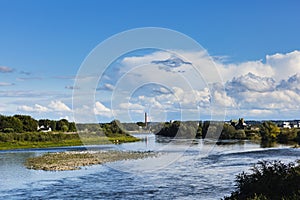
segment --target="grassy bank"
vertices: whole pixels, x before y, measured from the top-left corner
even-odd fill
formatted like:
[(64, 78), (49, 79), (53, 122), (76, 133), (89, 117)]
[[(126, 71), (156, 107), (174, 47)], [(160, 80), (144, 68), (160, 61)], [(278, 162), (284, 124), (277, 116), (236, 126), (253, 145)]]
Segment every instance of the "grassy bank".
[(102, 134), (92, 133), (83, 133), (79, 136), (77, 133), (73, 134), (65, 133), (53, 133), (31, 132), (25, 133), (0, 133), (0, 150), (18, 149), (27, 148), (42, 148), (53, 147), (70, 146), (93, 145), (131, 142), (139, 141), (139, 139), (127, 134), (116, 134), (108, 136), (108, 137)]
[(48, 153), (38, 157), (28, 159), (25, 164), (27, 168), (31, 169), (51, 171), (56, 171), (75, 170), (79, 169), (83, 166), (93, 165), (98, 164), (103, 164), (108, 162), (112, 162), (121, 160), (136, 159), (140, 159), (148, 157), (152, 157), (156, 155), (155, 153), (151, 152), (133, 152), (111, 151), (107, 151), (103, 152), (70, 152)]

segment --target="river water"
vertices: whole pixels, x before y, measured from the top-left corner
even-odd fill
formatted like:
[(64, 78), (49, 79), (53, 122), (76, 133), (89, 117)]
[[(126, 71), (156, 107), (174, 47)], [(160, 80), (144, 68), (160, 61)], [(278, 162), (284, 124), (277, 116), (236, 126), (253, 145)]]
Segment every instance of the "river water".
[[(220, 199), (225, 195), (229, 195), (234, 188), (235, 175), (247, 170), (260, 160), (280, 160), (284, 162), (289, 162), (300, 159), (300, 149), (296, 149), (285, 146), (279, 146), (272, 148), (261, 148), (260, 145), (249, 141), (237, 142), (228, 141), (226, 145), (216, 145), (214, 141), (196, 140), (171, 140), (158, 138), (150, 134), (136, 135), (144, 139), (140, 142), (117, 145), (105, 145), (81, 147), (74, 147), (43, 149), (36, 149), (0, 151), (0, 199), (198, 199)], [(23, 164), (27, 158), (37, 156), (47, 152), (83, 150), (86, 148), (90, 150), (110, 150), (115, 149), (123, 151), (157, 151), (159, 156), (142, 160), (120, 161), (103, 165), (97, 165), (85, 167), (80, 170), (54, 172), (26, 169)]]

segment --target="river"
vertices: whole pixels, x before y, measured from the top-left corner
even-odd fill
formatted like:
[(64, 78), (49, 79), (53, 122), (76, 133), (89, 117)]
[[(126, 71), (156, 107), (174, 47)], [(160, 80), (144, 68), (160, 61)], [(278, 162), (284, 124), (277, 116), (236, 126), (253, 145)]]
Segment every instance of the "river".
[[(115, 145), (101, 145), (97, 146), (18, 150), (0, 151), (0, 199), (190, 199), (220, 199), (225, 195), (229, 195), (234, 188), (235, 175), (247, 170), (260, 160), (280, 160), (284, 162), (291, 162), (300, 158), (300, 150), (281, 145), (273, 148), (261, 148), (260, 145), (249, 141), (237, 142), (228, 141), (227, 145), (216, 145), (214, 141), (196, 140), (173, 140), (158, 138), (150, 134), (136, 135), (142, 138), (140, 142)], [(40, 155), (47, 152), (82, 150), (86, 148), (90, 150), (108, 150), (115, 149), (125, 151), (154, 151), (159, 152), (159, 156), (142, 160), (120, 161), (103, 165), (97, 165), (85, 167), (80, 170), (54, 172), (26, 169), (23, 164), (27, 158)]]

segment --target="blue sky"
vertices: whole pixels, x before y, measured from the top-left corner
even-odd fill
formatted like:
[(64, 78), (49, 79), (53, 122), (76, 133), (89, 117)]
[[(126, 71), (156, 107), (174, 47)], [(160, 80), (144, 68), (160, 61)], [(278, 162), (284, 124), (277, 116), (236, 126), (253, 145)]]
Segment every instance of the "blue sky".
[[(161, 27), (175, 30), (184, 33), (201, 44), (216, 61), (220, 67), (219, 71), (224, 72), (225, 96), (233, 101), (232, 105), (226, 105), (229, 111), (224, 118), (228, 119), (240, 116), (253, 119), (278, 118), (299, 118), (297, 107), (298, 100), (297, 75), (299, 69), (300, 25), (299, 1), (159, 1), (100, 1), (46, 0), (42, 1), (34, 0), (0, 0), (0, 29), (1, 33), (0, 42), (0, 113), (7, 115), (12, 115), (16, 113), (29, 114), (37, 118), (56, 118), (67, 117), (72, 120), (72, 87), (74, 83), (74, 79), (81, 64), (93, 48), (109, 37), (120, 32), (135, 28), (148, 27)], [(104, 121), (112, 119), (108, 113), (101, 117), (101, 109), (108, 112), (112, 109), (108, 103), (95, 100), (101, 108), (98, 114), (99, 119)], [(257, 95), (263, 98), (259, 104), (268, 104), (265, 108), (253, 106), (258, 102), (249, 102), (250, 97)], [(279, 115), (280, 104), (289, 104), (293, 112), (289, 109), (285, 115)], [(284, 102), (270, 102), (270, 98), (280, 97), (289, 95), (290, 101)], [(255, 81), (262, 83), (266, 87), (257, 89)], [(144, 52), (144, 58), (159, 54)], [(289, 73), (281, 72), (286, 65)], [(169, 119), (173, 118), (171, 113), (164, 115)], [(138, 114), (131, 120), (138, 121)], [(274, 83), (267, 78), (274, 78)], [(209, 119), (209, 114), (204, 116)]]

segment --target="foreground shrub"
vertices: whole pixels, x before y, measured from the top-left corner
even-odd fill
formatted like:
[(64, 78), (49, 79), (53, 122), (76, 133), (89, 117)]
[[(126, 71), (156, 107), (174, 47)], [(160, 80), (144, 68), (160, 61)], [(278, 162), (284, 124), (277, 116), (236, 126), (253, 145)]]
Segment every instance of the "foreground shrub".
[(231, 196), (223, 198), (225, 200), (255, 200), (293, 200), (300, 199), (300, 167), (295, 165), (294, 163), (285, 164), (279, 161), (260, 161), (251, 169), (252, 173), (247, 173), (243, 172), (237, 176), (236, 181), (237, 190), (231, 194)]

